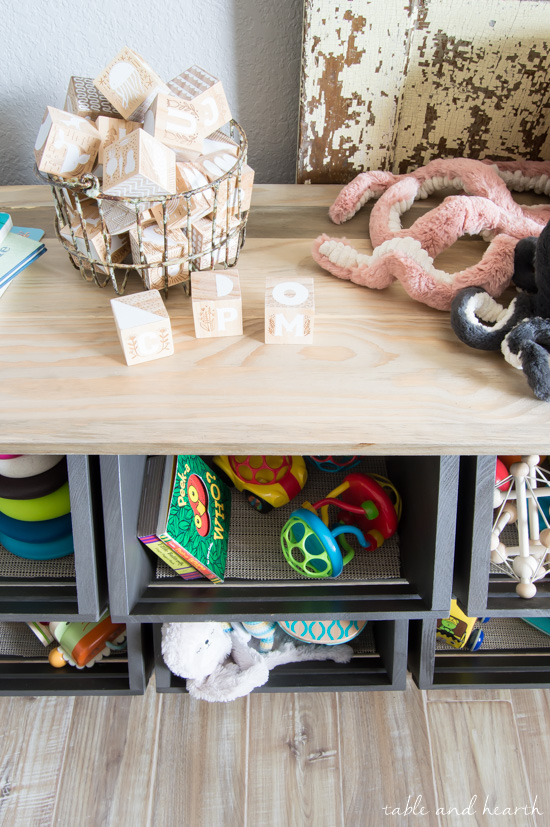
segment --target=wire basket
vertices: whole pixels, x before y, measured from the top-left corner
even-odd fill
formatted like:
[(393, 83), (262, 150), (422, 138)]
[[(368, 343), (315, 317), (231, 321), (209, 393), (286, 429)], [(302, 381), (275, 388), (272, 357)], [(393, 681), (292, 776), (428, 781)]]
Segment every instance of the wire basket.
[[(111, 283), (117, 295), (123, 295), (130, 272), (137, 271), (147, 289), (158, 288), (167, 296), (169, 285), (182, 283), (186, 293), (190, 294), (190, 273), (196, 270), (212, 270), (216, 264), (227, 268), (235, 265), (245, 240), (248, 211), (243, 210), (241, 182), (248, 146), (245, 131), (234, 119), (228, 125), (228, 136), (237, 146), (235, 164), (227, 172), (207, 184), (185, 192), (140, 197), (116, 196), (102, 192), (100, 178), (89, 172), (76, 179), (66, 179), (34, 169), (38, 177), (51, 186), (56, 210), (55, 225), (56, 234), (72, 263), (86, 281), (93, 281), (101, 288)], [(105, 212), (117, 206), (127, 213), (133, 228), (139, 257), (135, 252), (131, 263), (126, 261), (129, 251), (127, 245), (125, 251), (114, 239), (120, 240), (120, 235), (109, 232)], [(211, 207), (211, 237), (205, 247), (195, 252), (193, 240), (193, 201), (200, 195), (206, 196)], [(147, 261), (143, 233), (150, 223), (146, 216), (155, 208), (162, 209), (161, 256)], [(97, 207), (100, 232), (93, 245), (87, 229), (86, 212), (94, 201)], [(184, 238), (179, 246), (170, 237), (169, 218), (176, 208), (184, 210), (184, 217), (178, 227)], [(180, 255), (170, 255), (176, 245)]]

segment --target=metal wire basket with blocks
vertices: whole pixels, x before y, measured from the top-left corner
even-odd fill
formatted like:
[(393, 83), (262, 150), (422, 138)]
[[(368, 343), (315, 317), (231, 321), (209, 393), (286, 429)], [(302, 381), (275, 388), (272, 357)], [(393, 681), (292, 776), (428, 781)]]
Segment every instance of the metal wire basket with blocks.
[[(56, 234), (72, 263), (86, 281), (92, 281), (102, 288), (111, 283), (118, 296), (124, 293), (130, 272), (137, 271), (147, 289), (162, 289), (166, 297), (169, 285), (182, 284), (186, 292), (190, 293), (190, 272), (197, 270), (212, 270), (217, 264), (227, 268), (235, 265), (245, 240), (252, 182), (246, 179), (254, 174), (246, 164), (248, 144), (244, 129), (235, 121), (230, 121), (227, 132), (217, 132), (221, 142), (227, 140), (228, 151), (205, 157), (204, 164), (210, 164), (206, 174), (195, 168), (193, 162), (178, 164), (179, 174), (176, 182), (191, 181), (200, 185), (171, 194), (115, 195), (103, 191), (101, 174), (86, 173), (77, 179), (65, 179), (35, 170), (37, 176), (51, 187), (54, 196)], [(220, 156), (230, 160), (220, 167)]]

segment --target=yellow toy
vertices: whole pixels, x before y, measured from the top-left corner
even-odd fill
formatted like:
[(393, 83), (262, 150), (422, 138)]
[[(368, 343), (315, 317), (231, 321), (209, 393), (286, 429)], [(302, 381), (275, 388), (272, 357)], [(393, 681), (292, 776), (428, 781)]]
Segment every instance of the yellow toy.
[(453, 599), (451, 602), (451, 612), (450, 617), (439, 621), (436, 631), (436, 636), (455, 648), (460, 649), (465, 647), (470, 637), (477, 618), (472, 618), (468, 617), (462, 612), (458, 606), (457, 601)]

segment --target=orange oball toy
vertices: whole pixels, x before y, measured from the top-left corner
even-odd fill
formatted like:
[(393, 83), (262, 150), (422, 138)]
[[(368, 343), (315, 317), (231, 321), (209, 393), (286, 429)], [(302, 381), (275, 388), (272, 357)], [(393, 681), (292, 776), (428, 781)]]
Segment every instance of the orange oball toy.
[[(499, 455), (499, 459), (509, 468), (511, 464), (520, 462), (522, 458), (520, 455), (508, 456)], [(544, 461), (547, 457), (540, 455), (540, 462)]]
[(52, 667), (59, 668), (66, 666), (66, 662), (61, 653), (60, 653), (57, 648), (51, 650), (48, 656), (49, 663)]

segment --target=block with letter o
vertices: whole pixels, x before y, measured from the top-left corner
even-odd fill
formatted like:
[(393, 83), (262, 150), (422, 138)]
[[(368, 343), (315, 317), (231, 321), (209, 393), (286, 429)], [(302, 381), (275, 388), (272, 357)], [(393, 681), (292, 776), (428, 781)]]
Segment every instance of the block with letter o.
[(269, 276), (266, 280), (265, 313), (265, 343), (296, 344), (310, 344), (313, 338), (314, 308), (314, 287), (313, 278), (304, 277), (285, 280)]

